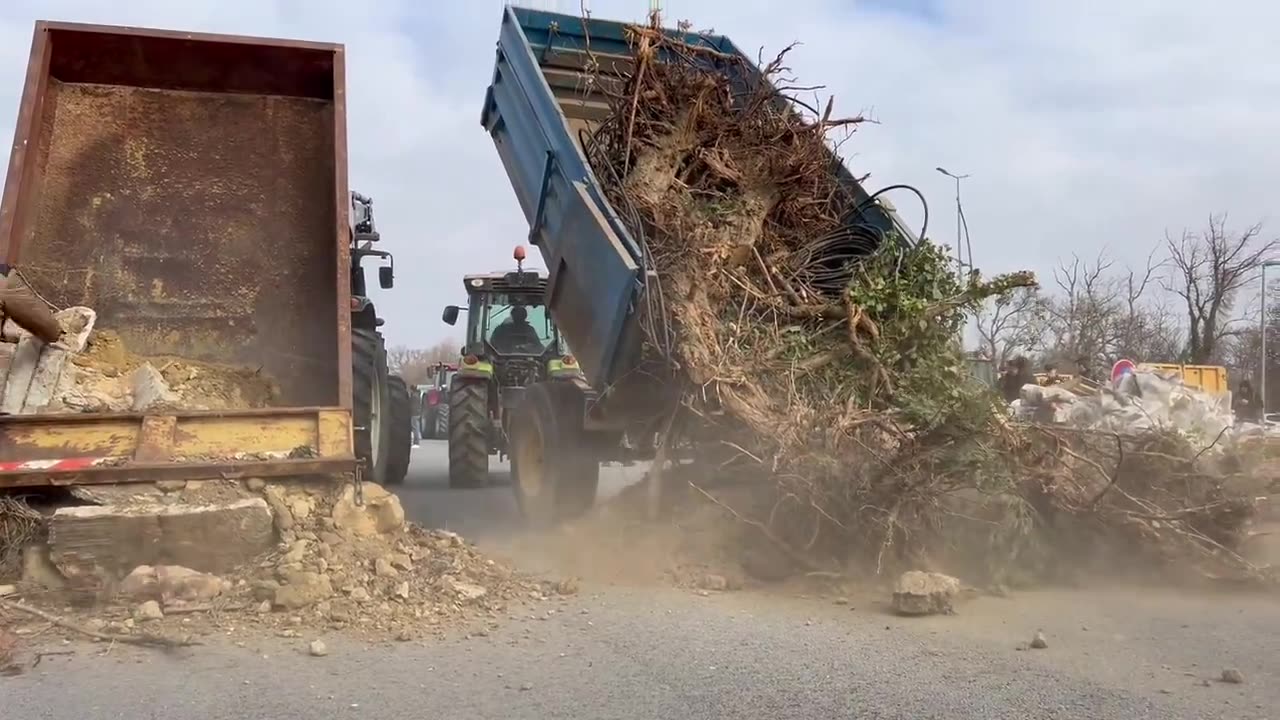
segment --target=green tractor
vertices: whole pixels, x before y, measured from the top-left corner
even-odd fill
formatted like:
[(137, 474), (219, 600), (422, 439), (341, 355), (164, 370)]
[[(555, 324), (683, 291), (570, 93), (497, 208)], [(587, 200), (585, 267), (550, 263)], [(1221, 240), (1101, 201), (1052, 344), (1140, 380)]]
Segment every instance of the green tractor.
[(364, 465), (367, 480), (386, 485), (402, 484), (408, 472), (411, 450), (410, 425), (410, 396), (404, 380), (389, 370), (384, 337), (380, 331), (385, 321), (378, 316), (370, 298), (362, 259), (379, 258), (389, 263), (377, 269), (380, 288), (392, 289), (394, 281), (392, 253), (373, 247), (381, 240), (374, 221), (372, 198), (351, 191), (351, 212), (349, 216), (352, 360), (352, 411), (354, 426), (353, 440), (356, 456)]
[(475, 488), (489, 485), (489, 459), (492, 455), (507, 456), (510, 419), (528, 386), (546, 380), (578, 381), (583, 376), (575, 358), (570, 355), (546, 306), (547, 277), (539, 272), (523, 270), (524, 247), (516, 247), (517, 271), (464, 276), (464, 285), (469, 300), (466, 308), (452, 305), (445, 308), (442, 320), (454, 326), (463, 311), (468, 315), (464, 354), (448, 387), (448, 426), (449, 480), (451, 488)]

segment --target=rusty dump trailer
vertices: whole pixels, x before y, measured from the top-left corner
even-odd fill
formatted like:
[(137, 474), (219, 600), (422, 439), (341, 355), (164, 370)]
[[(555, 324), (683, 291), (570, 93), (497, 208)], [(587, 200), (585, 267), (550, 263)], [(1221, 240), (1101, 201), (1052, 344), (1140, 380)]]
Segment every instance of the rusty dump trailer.
[(347, 171), (343, 48), (339, 45), (39, 21), (35, 31), (0, 212), (0, 253), (38, 293), (59, 307), (87, 306), (97, 311), (97, 328), (114, 330), (133, 352), (260, 368), (281, 386), (278, 407), (212, 412), (11, 415), (0, 417), (0, 486), (145, 481), (163, 478), (246, 477), (354, 471)]

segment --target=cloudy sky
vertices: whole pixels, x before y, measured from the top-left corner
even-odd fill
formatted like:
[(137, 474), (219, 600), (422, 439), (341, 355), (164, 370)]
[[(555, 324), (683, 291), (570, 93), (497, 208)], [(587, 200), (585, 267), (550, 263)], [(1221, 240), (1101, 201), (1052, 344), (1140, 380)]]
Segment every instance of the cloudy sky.
[[(1276, 200), (1280, 182), (1280, 56), (1272, 39), (1280, 21), (1280, 4), (1254, 0), (1129, 0), (1125, 2), (1022, 0), (666, 0), (664, 15), (727, 35), (749, 52), (801, 42), (790, 63), (803, 81), (827, 86), (844, 112), (870, 111), (881, 124), (863, 129), (844, 146), (847, 162), (859, 173), (871, 173), (870, 189), (894, 183), (913, 183), (930, 199), (935, 237), (950, 242), (954, 234), (954, 187), (935, 167), (971, 174), (962, 191), (978, 264), (990, 272), (1030, 268), (1045, 274), (1063, 254), (1093, 255), (1105, 247), (1122, 259), (1140, 261), (1166, 231), (1200, 224), (1209, 212), (1229, 211), (1237, 226), (1266, 221), (1269, 234), (1280, 234)], [(384, 242), (397, 256), (398, 286), (377, 296), (392, 343), (423, 346), (454, 335), (439, 320), (440, 307), (461, 297), (461, 273), (505, 267), (527, 228), (489, 139), (477, 120), (489, 77), (502, 4), (496, 0), (128, 0), (3, 0), (0, 4), (0, 136), (11, 137), (34, 20), (53, 19), (344, 42), (347, 46), (352, 187), (374, 197)], [(648, 0), (591, 0), (589, 9), (599, 18), (640, 19)], [(524, 4), (577, 13), (578, 1), (531, 0)], [(905, 195), (894, 199), (909, 222), (920, 222), (916, 201)]]

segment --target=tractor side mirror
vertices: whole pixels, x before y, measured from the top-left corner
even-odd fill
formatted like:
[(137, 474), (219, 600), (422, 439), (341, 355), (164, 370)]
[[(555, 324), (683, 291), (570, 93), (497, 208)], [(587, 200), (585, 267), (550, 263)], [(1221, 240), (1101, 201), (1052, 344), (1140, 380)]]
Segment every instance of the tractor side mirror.
[(382, 289), (391, 289), (394, 284), (394, 270), (392, 266), (380, 266), (378, 272), (379, 280), (379, 284)]
[(443, 322), (451, 326), (455, 325), (458, 319), (460, 311), (459, 306), (454, 305), (446, 306), (442, 314), (442, 318)]

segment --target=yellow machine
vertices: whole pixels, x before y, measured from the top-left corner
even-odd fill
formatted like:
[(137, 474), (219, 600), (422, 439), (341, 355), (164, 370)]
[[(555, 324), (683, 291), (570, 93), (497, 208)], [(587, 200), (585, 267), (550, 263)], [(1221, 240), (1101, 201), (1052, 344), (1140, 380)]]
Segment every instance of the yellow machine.
[(1142, 370), (1148, 370), (1166, 376), (1171, 375), (1182, 380), (1187, 386), (1198, 388), (1213, 394), (1225, 394), (1230, 392), (1226, 368), (1222, 366), (1190, 365), (1167, 363), (1143, 363), (1137, 367)]

